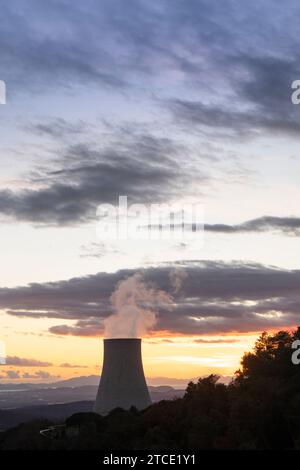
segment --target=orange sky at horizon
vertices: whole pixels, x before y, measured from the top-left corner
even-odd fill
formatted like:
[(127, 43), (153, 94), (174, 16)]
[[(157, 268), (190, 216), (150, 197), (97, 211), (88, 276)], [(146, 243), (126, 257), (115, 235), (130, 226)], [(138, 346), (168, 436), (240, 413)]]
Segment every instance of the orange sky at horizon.
[[(0, 366), (1, 383), (11, 382), (12, 378), (3, 378), (7, 371), (11, 370), (19, 373), (20, 377), (13, 379), (14, 382), (30, 381), (35, 382), (48, 382), (65, 379), (77, 376), (97, 375), (101, 373), (102, 358), (102, 338), (94, 337), (59, 336), (47, 333), (47, 330), (55, 320), (18, 318), (3, 314), (2, 318), (6, 317), (7, 324), (1, 328), (5, 351), (7, 356), (38, 360), (51, 363), (51, 366), (43, 367), (38, 366), (34, 367), (14, 365), (4, 365)], [(143, 339), (142, 345), (144, 370), (147, 378), (164, 377), (178, 379), (189, 379), (212, 373), (223, 375), (232, 375), (239, 367), (241, 358), (244, 352), (251, 350), (260, 332), (255, 333), (200, 335), (193, 336), (152, 334)], [(41, 378), (31, 378), (39, 370), (50, 373), (49, 377)], [(31, 380), (25, 380), (23, 374), (29, 374)], [(62, 366), (62, 364), (69, 364), (69, 366)]]
[[(50, 366), (40, 366), (0, 365), (0, 383), (19, 382), (51, 382), (79, 376), (100, 375), (103, 356), (102, 337), (62, 336), (48, 333), (48, 328), (57, 323), (57, 319), (36, 318), (32, 319), (12, 316), (4, 313), (0, 317), (0, 330), (2, 334), (1, 339), (5, 347), (6, 356), (48, 362)], [(144, 370), (149, 383), (156, 377), (188, 380), (212, 373), (231, 377), (240, 366), (240, 361), (245, 351), (251, 351), (261, 331), (244, 333), (233, 332), (224, 334), (220, 333), (190, 336), (169, 334), (165, 332), (153, 333), (144, 338), (142, 344)], [(15, 371), (20, 377), (5, 377), (8, 371)], [(33, 377), (42, 370), (41, 376)]]

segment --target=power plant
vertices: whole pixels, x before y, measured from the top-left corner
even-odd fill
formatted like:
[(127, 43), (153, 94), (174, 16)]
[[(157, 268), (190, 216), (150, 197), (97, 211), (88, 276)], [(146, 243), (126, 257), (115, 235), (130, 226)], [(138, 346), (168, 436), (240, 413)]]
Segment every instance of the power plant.
[(137, 338), (122, 338), (120, 339), (104, 339), (104, 352), (103, 365), (99, 387), (95, 404), (94, 411), (99, 414), (105, 415), (115, 408), (120, 407), (124, 409), (129, 409), (133, 406), (140, 410), (144, 409), (151, 404), (149, 392), (146, 384), (142, 362), (141, 345), (141, 339)]

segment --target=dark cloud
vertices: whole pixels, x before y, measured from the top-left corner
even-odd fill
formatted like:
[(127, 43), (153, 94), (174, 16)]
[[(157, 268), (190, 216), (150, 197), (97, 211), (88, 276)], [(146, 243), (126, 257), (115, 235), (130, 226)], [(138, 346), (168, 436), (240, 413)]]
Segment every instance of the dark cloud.
[(88, 366), (83, 365), (79, 365), (67, 363), (63, 363), (58, 367), (65, 368), (87, 368)]
[(10, 370), (6, 372), (7, 378), (12, 379), (16, 379), (20, 378), (20, 375), (19, 371)]
[(16, 191), (5, 189), (0, 191), (0, 214), (23, 221), (29, 221), (39, 224), (56, 224), (65, 225), (95, 219), (97, 205), (104, 203), (118, 204), (119, 195), (127, 195), (129, 203), (136, 202), (146, 203), (164, 201), (177, 194), (182, 186), (188, 182), (189, 175), (180, 161), (182, 148), (166, 138), (157, 138), (146, 134), (141, 135), (132, 135), (122, 136), (110, 146), (103, 148), (94, 148), (87, 144), (76, 144), (68, 148), (65, 155), (58, 163), (54, 163), (57, 168), (34, 174), (31, 178), (32, 187), (38, 185), (38, 189), (27, 189)]
[(46, 88), (69, 87), (80, 85), (89, 88), (93, 85), (117, 88), (145, 88), (145, 83), (153, 85), (153, 77), (169, 79), (170, 84), (179, 83), (190, 84), (197, 90), (214, 92), (215, 97), (227, 95), (242, 81), (247, 85), (243, 90), (244, 98), (267, 103), (269, 95), (275, 99), (282, 94), (283, 75), (289, 80), (297, 62), (297, 49), (299, 5), (296, 1), (291, 0), (287, 9), (283, 4), (275, 7), (271, 0), (265, 0), (241, 5), (231, 0), (220, 2), (208, 0), (163, 0), (158, 4), (143, 0), (133, 0), (124, 4), (123, 0), (88, 0), (82, 4), (64, 0), (60, 2), (49, 0), (45, 6), (37, 0), (30, 0), (24, 4), (11, 2), (3, 5), (2, 14), (6, 21), (0, 32), (0, 48), (3, 78), (20, 89), (37, 93)]
[(192, 341), (195, 343), (202, 344), (232, 344), (240, 342), (238, 341), (240, 340), (224, 338), (218, 339), (212, 339), (210, 340), (199, 338)]
[(41, 379), (50, 379), (59, 378), (59, 376), (53, 375), (48, 372), (41, 370), (35, 373), (35, 377)]
[(48, 367), (53, 365), (52, 363), (44, 361), (37, 360), (35, 359), (22, 358), (15, 356), (7, 356), (6, 359), (6, 365), (10, 365), (22, 367)]
[(159, 73), (169, 73), (170, 69), (177, 70), (188, 77), (196, 75), (201, 68), (201, 58), (193, 55), (200, 46), (230, 38), (221, 21), (223, 8), (210, 5), (207, 1), (197, 2), (192, 0), (187, 8), (182, 0), (170, 1), (163, 1), (156, 6), (146, 1), (134, 0), (125, 5), (122, 0), (103, 0), (100, 4), (94, 0), (89, 0), (82, 4), (75, 4), (69, 0), (60, 1), (50, 0), (43, 8), (38, 0), (30, 0), (25, 4), (5, 4), (2, 13), (6, 20), (1, 30), (0, 52), (2, 58), (3, 78), (15, 88), (24, 92), (39, 93), (45, 89), (61, 87), (68, 88), (80, 85), (87, 87), (94, 85), (120, 89), (127, 87), (138, 87), (137, 77), (145, 79)]
[[(155, 330), (184, 334), (222, 333), (236, 331), (243, 332), (287, 326), (296, 326), (299, 322), (300, 296), (299, 292), (300, 270), (286, 270), (258, 264), (237, 262), (233, 263), (196, 261), (177, 264), (186, 271), (187, 277), (183, 280), (180, 293), (175, 294), (170, 279), (170, 273), (174, 268), (167, 265), (140, 270), (146, 282), (173, 295), (175, 305), (172, 310), (161, 307), (158, 312), (158, 320)], [(112, 313), (109, 299), (119, 281), (132, 275), (136, 271), (127, 269), (112, 273), (101, 273), (81, 278), (76, 278), (65, 281), (41, 284), (32, 284), (26, 287), (0, 289), (0, 308), (15, 316), (38, 318), (56, 318), (64, 321), (49, 329), (53, 333), (62, 335), (91, 336), (103, 334), (103, 319)]]
[(300, 218), (296, 217), (283, 217), (267, 216), (263, 216), (258, 218), (247, 221), (240, 224), (233, 225), (223, 224), (205, 224), (204, 228), (206, 231), (218, 233), (236, 233), (259, 232), (264, 232), (273, 231), (278, 232), (289, 235), (298, 236), (300, 235)]
[(94, 336), (99, 336), (103, 334), (103, 326), (99, 320), (99, 319), (89, 319), (87, 320), (77, 321), (75, 326), (71, 326), (63, 324), (51, 327), (49, 329), (50, 332), (57, 335), (87, 336), (85, 337)]
[(6, 372), (5, 370), (5, 375), (0, 375), (0, 379), (11, 379), (13, 380), (21, 378), (20, 372), (18, 371), (11, 370), (7, 370)]
[(34, 374), (28, 373), (30, 372), (25, 372), (22, 376), (22, 378), (29, 379), (35, 379), (36, 377), (36, 375)]
[(177, 121), (205, 132), (223, 136), (227, 134), (232, 136), (249, 137), (267, 132), (273, 133), (290, 134), (297, 136), (300, 130), (299, 110), (291, 101), (291, 84), (300, 74), (299, 57), (285, 58), (278, 56), (248, 56), (246, 52), (243, 56), (228, 57), (228, 67), (233, 68), (231, 81), (233, 89), (229, 100), (215, 100), (210, 103), (204, 101), (194, 100), (174, 99), (169, 102), (169, 108)]
[(35, 372), (34, 374), (26, 372), (23, 375), (22, 373), (22, 378), (25, 379), (31, 379), (48, 380), (52, 380), (57, 379), (61, 376), (53, 375), (48, 372), (40, 370), (40, 371)]
[[(239, 234), (255, 232), (273, 232), (293, 236), (300, 236), (300, 218), (296, 217), (287, 217), (265, 216), (249, 220), (242, 223), (233, 225), (216, 223), (217, 224), (210, 224), (196, 223), (192, 224), (188, 223), (185, 224), (185, 231), (192, 231), (202, 233), (203, 229), (208, 232), (230, 234)], [(157, 230), (161, 228), (169, 228), (170, 226), (164, 225), (152, 224), (147, 227)], [(182, 224), (173, 224), (173, 229), (182, 229)]]
[(2, 13), (6, 21), (1, 30), (0, 50), (2, 61), (3, 77), (7, 82), (24, 92), (32, 91), (36, 93), (48, 88), (59, 87), (68, 88), (75, 85), (91, 86), (91, 84), (121, 88), (136, 81), (136, 75), (156, 74), (158, 63), (161, 69), (166, 70), (171, 66), (192, 72), (197, 68), (189, 57), (188, 51), (184, 55), (177, 51), (180, 17), (183, 13), (189, 26), (185, 29), (181, 27), (180, 37), (187, 35), (190, 29), (196, 30), (196, 19), (205, 25), (207, 2), (197, 6), (193, 1), (187, 10), (180, 2), (163, 2), (158, 8), (147, 2), (134, 0), (126, 5), (120, 0), (96, 2), (89, 0), (83, 5), (66, 0), (59, 2), (51, 0), (44, 7), (36, 0), (31, 0), (24, 4), (16, 5), (12, 3), (4, 5)]

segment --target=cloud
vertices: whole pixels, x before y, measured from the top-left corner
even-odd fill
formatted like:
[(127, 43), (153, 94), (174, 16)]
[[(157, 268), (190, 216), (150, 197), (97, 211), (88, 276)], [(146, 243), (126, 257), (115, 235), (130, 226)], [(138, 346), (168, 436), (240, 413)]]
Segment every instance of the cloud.
[[(175, 305), (171, 311), (162, 307), (158, 308), (156, 324), (153, 331), (189, 335), (199, 335), (211, 333), (245, 332), (299, 325), (300, 297), (299, 290), (300, 270), (288, 270), (259, 264), (238, 262), (227, 263), (214, 261), (183, 261), (175, 265), (185, 270), (186, 276), (182, 282), (180, 292), (174, 294), (174, 287), (171, 281), (170, 274), (174, 266), (163, 265), (139, 270), (143, 275), (144, 282), (173, 296)], [(15, 316), (37, 318), (53, 318), (62, 321), (49, 329), (51, 333), (60, 335), (93, 336), (103, 335), (104, 320), (112, 313), (110, 298), (112, 293), (119, 282), (133, 275), (136, 271), (131, 268), (113, 273), (104, 273), (49, 283), (37, 283), (22, 287), (0, 289), (0, 308)]]
[(170, 100), (168, 106), (174, 117), (181, 123), (211, 135), (222, 136), (226, 135), (238, 137), (253, 137), (268, 132), (272, 134), (287, 134), (297, 136), (300, 129), (300, 123), (298, 109), (291, 102), (291, 84), (300, 74), (299, 60), (297, 56), (284, 58), (274, 55), (264, 55), (250, 56), (245, 52), (237, 56), (227, 57), (227, 65), (233, 69), (231, 80), (232, 91), (228, 100), (219, 100), (208, 103), (204, 100), (190, 100), (175, 98)]
[(5, 371), (5, 375), (0, 375), (0, 379), (18, 380), (22, 378), (22, 379), (47, 380), (51, 380), (58, 379), (60, 376), (50, 374), (50, 373), (41, 370), (34, 373), (25, 372), (21, 375), (20, 371), (11, 370), (7, 370), (9, 371)]
[(19, 371), (10, 370), (6, 370), (8, 371), (5, 371), (5, 375), (1, 375), (0, 378), (1, 379), (10, 379), (12, 380), (19, 379), (21, 376)]
[(31, 0), (25, 5), (4, 5), (2, 13), (6, 20), (6, 26), (1, 32), (0, 50), (3, 61), (4, 79), (10, 84), (10, 88), (23, 93), (40, 93), (45, 90), (61, 87), (67, 89), (71, 86), (86, 85), (100, 85), (105, 87), (122, 88), (126, 83), (120, 72), (116, 58), (116, 54), (111, 55), (112, 48), (108, 51), (108, 46), (101, 35), (101, 25), (96, 26), (101, 14), (100, 8), (94, 8), (93, 2), (89, 2), (89, 8), (71, 5), (68, 1), (58, 3), (54, 0), (49, 1), (45, 9), (41, 9), (41, 5), (35, 0)]
[(56, 225), (67, 225), (87, 221), (96, 218), (96, 208), (101, 203), (107, 203), (118, 204), (119, 195), (127, 195), (129, 203), (136, 202), (151, 203), (169, 200), (180, 192), (180, 188), (188, 181), (189, 174), (179, 162), (181, 148), (168, 138), (160, 138), (147, 134), (136, 135), (128, 133), (127, 137), (119, 135), (113, 143), (102, 148), (95, 148), (89, 143), (74, 144), (66, 149), (64, 157), (58, 162), (53, 163), (58, 169), (46, 170), (32, 176), (29, 180), (35, 189), (25, 189), (17, 191), (9, 189), (0, 189), (0, 215), (21, 221), (29, 221), (37, 224)]
[(39, 371), (38, 371), (33, 374), (26, 372), (22, 375), (22, 378), (25, 379), (32, 379), (49, 380), (57, 379), (61, 376), (57, 375), (53, 375), (48, 372), (46, 372), (41, 370)]
[[(153, 89), (157, 83), (168, 83), (168, 95), (178, 96), (178, 89), (193, 91), (203, 96), (203, 101), (199, 100), (198, 118), (189, 116), (190, 122), (210, 122), (213, 113), (219, 109), (220, 117), (216, 116), (216, 126), (237, 126), (246, 130), (247, 122), (252, 127), (263, 125), (270, 128), (283, 127), (296, 130), (297, 124), (296, 119), (286, 120), (289, 112), (287, 105), (290, 83), (299, 76), (299, 65), (297, 44), (299, 4), (291, 0), (288, 11), (283, 4), (275, 6), (271, 0), (262, 0), (258, 7), (256, 3), (240, 4), (230, 1), (221, 3), (207, 0), (191, 0), (187, 3), (180, 0), (164, 0), (158, 5), (146, 1), (134, 0), (124, 6), (123, 0), (102, 0), (101, 5), (93, 0), (87, 0), (84, 5), (66, 0), (59, 2), (51, 0), (43, 8), (37, 0), (29, 0), (26, 5), (5, 3), (2, 14), (6, 21), (0, 37), (3, 79), (10, 83), (12, 88), (24, 93), (37, 93), (49, 89), (84, 87), (88, 90), (93, 86), (116, 90), (130, 90), (134, 93), (138, 90)], [(233, 109), (236, 96), (244, 101), (238, 112), (241, 120)], [(244, 110), (248, 103), (258, 106), (256, 110)], [(226, 113), (221, 112), (224, 101), (228, 104)], [(157, 88), (161, 93), (162, 88), (159, 84)], [(224, 119), (226, 114), (228, 118), (228, 124)], [(218, 102), (219, 106), (211, 104)]]
[[(65, 89), (96, 86), (121, 90), (125, 88), (139, 88), (138, 83), (161, 74), (172, 77), (172, 72), (177, 71), (184, 77), (196, 77), (201, 70), (202, 62), (201, 55), (194, 55), (211, 42), (215, 44), (231, 38), (223, 23), (224, 8), (212, 6), (206, 1), (198, 2), (190, 1), (188, 7), (179, 0), (161, 2), (159, 6), (144, 1), (134, 0), (126, 5), (120, 0), (115, 1), (103, 0), (101, 5), (93, 0), (87, 0), (84, 5), (65, 0), (61, 2), (51, 0), (42, 8), (38, 0), (29, 0), (26, 4), (17, 6), (7, 3), (3, 8), (3, 16), (6, 20), (5, 28), (1, 32), (0, 40), (4, 79), (16, 90), (23, 93), (40, 93), (46, 90), (60, 87)], [(230, 8), (225, 12), (234, 14), (234, 10)]]
[[(271, 231), (285, 235), (296, 236), (300, 236), (300, 218), (291, 216), (287, 217), (271, 216), (264, 216), (246, 221), (239, 224), (225, 224), (221, 223), (211, 224), (198, 224), (198, 228), (195, 224), (185, 224), (185, 230), (193, 230), (202, 231), (202, 227), (207, 232), (230, 234), (235, 234), (269, 232)], [(154, 224), (153, 223), (150, 228), (158, 230), (160, 225)], [(181, 228), (181, 225), (174, 224), (174, 228)]]
[(80, 257), (83, 258), (87, 257), (96, 258), (100, 258), (109, 255), (111, 256), (124, 254), (124, 252), (123, 252), (112, 245), (108, 243), (100, 242), (92, 242), (89, 244), (85, 245), (81, 245), (81, 248), (80, 246), (81, 252)]
[(83, 365), (79, 365), (67, 363), (63, 363), (58, 367), (65, 368), (87, 368), (87, 366)]
[(267, 216), (263, 216), (258, 218), (249, 220), (240, 224), (233, 225), (223, 224), (205, 224), (204, 229), (207, 231), (217, 233), (236, 233), (259, 232), (263, 232), (274, 231), (289, 235), (300, 236), (300, 218), (296, 217), (285, 217)]
[(35, 379), (36, 377), (36, 375), (34, 374), (30, 374), (32, 373), (25, 372), (22, 376), (22, 378), (29, 379)]
[(52, 363), (44, 361), (42, 361), (34, 359), (22, 358), (15, 356), (7, 356), (6, 361), (6, 365), (10, 365), (22, 367), (48, 367), (53, 365)]
[[(69, 0), (60, 1), (50, 0), (43, 9), (37, 0), (29, 0), (26, 5), (18, 5), (18, 9), (10, 3), (3, 6), (3, 16), (7, 21), (0, 38), (3, 74), (3, 78), (16, 89), (24, 93), (32, 92), (37, 93), (48, 89), (62, 87), (68, 89), (79, 85), (89, 87), (94, 85), (120, 89), (132, 86), (137, 82), (136, 77), (146, 78), (147, 74), (156, 75), (159, 64), (160, 71), (167, 72), (170, 67), (194, 73), (197, 68), (190, 56), (192, 51), (188, 50), (183, 53), (177, 50), (179, 42), (187, 36), (184, 42), (188, 48), (188, 33), (197, 32), (197, 21), (200, 21), (206, 32), (205, 21), (209, 20), (208, 15), (216, 13), (205, 2), (200, 6), (190, 3), (189, 8), (182, 8), (182, 2), (163, 2), (160, 7), (156, 7), (147, 2), (135, 0), (125, 6), (122, 0), (112, 2), (105, 0), (100, 5), (93, 0), (89, 0), (83, 5), (73, 3)], [(188, 26), (184, 32), (180, 19), (183, 13)]]
[(13, 379), (17, 379), (20, 378), (20, 375), (18, 371), (10, 370), (9, 370), (6, 372), (7, 378)]
[(195, 343), (202, 344), (232, 344), (237, 343), (240, 341), (237, 339), (227, 339), (229, 338), (222, 339), (224, 338), (218, 339), (203, 339), (199, 338), (192, 341)]
[(45, 380), (46, 379), (51, 379), (58, 378), (61, 376), (57, 375), (53, 375), (48, 372), (46, 372), (42, 370), (39, 371), (35, 373), (35, 377), (41, 379)]
[(53, 326), (49, 328), (50, 333), (57, 335), (63, 335), (82, 336), (89, 337), (99, 336), (103, 334), (104, 330), (102, 323), (98, 318), (92, 318), (94, 319), (81, 320), (83, 321), (78, 320), (75, 325), (70, 326), (65, 324)]
[(72, 123), (62, 118), (53, 118), (46, 121), (40, 122), (36, 122), (28, 123), (24, 126), (24, 130), (37, 135), (41, 137), (50, 137), (56, 140), (69, 138), (73, 138), (83, 133), (87, 130), (87, 126), (85, 122), (81, 120), (74, 123)]

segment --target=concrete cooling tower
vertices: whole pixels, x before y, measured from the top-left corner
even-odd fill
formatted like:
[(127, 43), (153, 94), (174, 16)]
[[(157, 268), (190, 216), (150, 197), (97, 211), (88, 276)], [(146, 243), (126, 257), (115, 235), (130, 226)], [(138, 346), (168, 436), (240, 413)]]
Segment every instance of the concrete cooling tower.
[(135, 338), (127, 338), (123, 339), (104, 339), (104, 355), (102, 372), (94, 410), (97, 413), (104, 415), (108, 413), (113, 409), (119, 407), (125, 409), (129, 409), (133, 406), (140, 410), (145, 408), (151, 404), (150, 398), (144, 375), (141, 351), (141, 339)]

